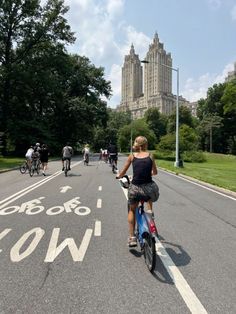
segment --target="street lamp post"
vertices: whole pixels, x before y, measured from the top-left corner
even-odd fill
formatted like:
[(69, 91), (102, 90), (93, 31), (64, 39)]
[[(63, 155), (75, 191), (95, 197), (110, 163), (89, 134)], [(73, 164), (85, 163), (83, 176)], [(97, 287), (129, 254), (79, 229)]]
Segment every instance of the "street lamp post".
[(169, 68), (174, 71), (176, 71), (177, 75), (177, 88), (176, 105), (176, 146), (175, 161), (174, 166), (176, 167), (180, 167), (179, 152), (179, 68), (174, 68), (165, 64), (162, 64), (155, 62), (144, 60), (142, 60), (141, 63), (146, 63), (144, 64), (153, 63), (158, 64), (165, 67)]

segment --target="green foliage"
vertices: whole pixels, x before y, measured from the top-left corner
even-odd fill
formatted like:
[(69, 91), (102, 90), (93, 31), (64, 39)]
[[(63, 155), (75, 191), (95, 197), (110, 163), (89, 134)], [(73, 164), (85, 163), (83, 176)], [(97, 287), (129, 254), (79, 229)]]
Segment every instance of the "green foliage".
[[(197, 149), (198, 145), (198, 136), (195, 130), (187, 125), (184, 124), (180, 127), (179, 132), (179, 150), (181, 154), (185, 151), (193, 150)], [(160, 142), (157, 149), (164, 150), (174, 151), (176, 146), (176, 137), (175, 133), (171, 133), (162, 137)]]
[(118, 142), (119, 148), (123, 151), (130, 151), (131, 145), (133, 145), (133, 142), (136, 137), (141, 135), (146, 137), (148, 141), (148, 145), (149, 149), (153, 149), (155, 145), (156, 141), (155, 133), (151, 130), (150, 130), (146, 122), (142, 119), (133, 120), (131, 124), (125, 126), (119, 130), (118, 137)]
[(204, 152), (198, 151), (185, 151), (182, 156), (181, 156), (185, 163), (186, 162), (194, 162), (198, 163), (205, 162), (206, 160), (206, 158), (204, 154), (202, 153)]
[(207, 94), (207, 99), (201, 99), (198, 103), (197, 115), (200, 121), (199, 132), (201, 145), (201, 149), (205, 150), (207, 149), (214, 152), (227, 153), (232, 153), (236, 154), (236, 119), (235, 100), (236, 90), (235, 92), (236, 80), (230, 82), (222, 84), (216, 84), (209, 88)]
[(68, 10), (63, 1), (48, 0), (43, 7), (38, 0), (28, 1), (19, 0), (7, 1), (3, 0), (0, 5), (0, 131), (4, 132), (5, 148), (13, 147), (18, 152), (24, 150), (31, 144), (37, 142), (44, 142), (48, 144), (51, 150), (60, 151), (65, 142), (70, 141), (72, 145), (85, 142), (92, 142), (94, 135), (94, 129), (106, 125), (108, 117), (106, 102), (102, 100), (100, 96), (110, 97), (111, 93), (110, 83), (104, 79), (104, 68), (93, 66), (88, 58), (68, 54), (65, 48), (65, 44), (72, 43), (75, 39), (64, 16)]
[(164, 115), (160, 113), (158, 108), (149, 108), (145, 113), (144, 118), (149, 127), (154, 133), (157, 139), (157, 142), (159, 142), (161, 137), (166, 134), (167, 121), (167, 117)]
[(153, 154), (154, 158), (158, 160), (162, 160), (175, 161), (175, 151), (167, 150), (160, 150), (158, 147), (157, 149)]
[(235, 115), (236, 113), (236, 79), (232, 81), (231, 81), (227, 84), (222, 97), (221, 99), (224, 105), (223, 107), (224, 113), (225, 114), (230, 114)]
[[(196, 121), (191, 114), (191, 113), (190, 109), (185, 106), (180, 106), (179, 111), (179, 125), (185, 124), (192, 128), (194, 128), (196, 123)], [(174, 133), (176, 129), (176, 112), (173, 113), (173, 114), (168, 117), (167, 130), (168, 133)]]

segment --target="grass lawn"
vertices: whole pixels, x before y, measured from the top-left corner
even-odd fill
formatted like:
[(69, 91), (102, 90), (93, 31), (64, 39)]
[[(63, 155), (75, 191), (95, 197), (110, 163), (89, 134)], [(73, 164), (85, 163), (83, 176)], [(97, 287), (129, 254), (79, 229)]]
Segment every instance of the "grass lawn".
[(9, 169), (19, 166), (20, 166), (20, 164), (26, 159), (22, 158), (12, 158), (14, 157), (4, 158), (0, 157), (0, 170)]
[(205, 153), (207, 161), (202, 163), (190, 163), (184, 162), (184, 168), (174, 168), (174, 162), (170, 161), (161, 160), (157, 160), (157, 166), (173, 171), (178, 174), (179, 173), (187, 175), (206, 182), (221, 187), (231, 190), (236, 192), (236, 156), (230, 155), (215, 154)]

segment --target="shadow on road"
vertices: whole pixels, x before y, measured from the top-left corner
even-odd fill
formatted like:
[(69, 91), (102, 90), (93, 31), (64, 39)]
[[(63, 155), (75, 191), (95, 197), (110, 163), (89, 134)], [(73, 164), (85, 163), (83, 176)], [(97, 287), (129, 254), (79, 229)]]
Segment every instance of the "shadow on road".
[[(168, 261), (165, 267), (161, 259), (157, 253), (156, 267), (153, 273), (153, 276), (158, 280), (164, 283), (170, 284), (174, 284), (174, 282), (169, 273), (166, 267), (177, 266), (184, 266), (190, 263), (191, 259), (187, 252), (183, 249), (181, 245), (175, 244), (167, 241), (166, 242), (164, 238), (160, 237), (161, 242), (165, 248), (166, 249), (159, 253), (165, 261), (165, 256)], [(171, 269), (168, 270), (171, 272)], [(169, 258), (170, 256), (171, 260)], [(167, 253), (168, 255), (165, 254)]]

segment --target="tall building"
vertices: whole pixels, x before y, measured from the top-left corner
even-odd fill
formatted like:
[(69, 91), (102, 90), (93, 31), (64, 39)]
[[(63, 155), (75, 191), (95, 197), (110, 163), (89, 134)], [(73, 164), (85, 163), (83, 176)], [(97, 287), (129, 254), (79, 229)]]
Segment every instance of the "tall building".
[[(150, 108), (158, 108), (160, 112), (169, 115), (175, 110), (176, 102), (176, 97), (172, 93), (172, 61), (171, 54), (165, 51), (163, 43), (160, 42), (157, 33), (154, 34), (153, 42), (149, 45), (149, 49), (145, 58), (144, 70), (139, 57), (135, 52), (133, 44), (131, 45), (130, 54), (125, 56), (124, 63), (122, 69), (122, 79), (121, 102), (117, 109), (119, 111), (131, 111), (132, 117), (134, 119), (143, 117), (146, 110)], [(180, 97), (182, 101), (188, 103), (183, 97)]]
[(234, 79), (236, 79), (236, 62), (234, 63), (234, 67), (233, 71), (229, 72), (228, 73), (227, 78), (226, 76), (225, 82), (229, 82)]

